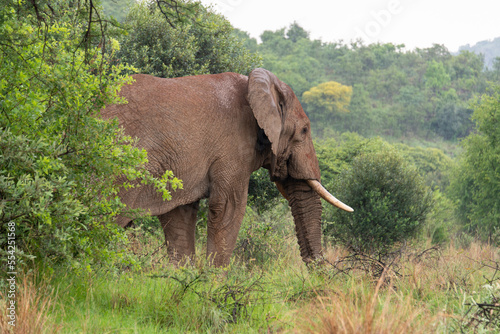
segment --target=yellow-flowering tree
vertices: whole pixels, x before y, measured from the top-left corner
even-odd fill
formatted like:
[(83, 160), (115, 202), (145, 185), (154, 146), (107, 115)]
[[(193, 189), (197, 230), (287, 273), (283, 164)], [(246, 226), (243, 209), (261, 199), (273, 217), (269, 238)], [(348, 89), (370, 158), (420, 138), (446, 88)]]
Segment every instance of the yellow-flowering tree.
[(352, 86), (346, 86), (334, 81), (329, 81), (314, 87), (307, 91), (303, 95), (302, 100), (306, 106), (306, 110), (311, 121), (316, 122), (325, 122), (333, 119), (340, 113), (350, 112), (347, 108), (351, 102), (352, 92)]

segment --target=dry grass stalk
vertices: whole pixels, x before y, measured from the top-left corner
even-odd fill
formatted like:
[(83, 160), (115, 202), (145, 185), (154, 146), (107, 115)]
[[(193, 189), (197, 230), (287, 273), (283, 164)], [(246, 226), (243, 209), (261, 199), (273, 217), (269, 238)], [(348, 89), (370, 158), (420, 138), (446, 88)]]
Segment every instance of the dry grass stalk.
[(50, 310), (53, 306), (53, 303), (50, 291), (44, 286), (35, 286), (33, 275), (24, 275), (21, 280), (17, 282), (15, 297), (16, 315), (14, 326), (8, 323), (13, 320), (7, 317), (8, 313), (7, 310), (10, 299), (4, 293), (0, 292), (0, 333), (24, 334), (57, 333), (61, 330), (61, 326), (56, 325), (50, 322), (48, 315)]
[(428, 331), (430, 326), (421, 317), (424, 313), (423, 309), (415, 305), (410, 298), (400, 296), (391, 288), (383, 289), (387, 271), (379, 279), (375, 288), (367, 292), (362, 283), (353, 281), (347, 292), (335, 291), (328, 297), (318, 297), (319, 304), (312, 307), (314, 313), (303, 325), (299, 332), (314, 333), (344, 333), (348, 334), (397, 333), (424, 333)]

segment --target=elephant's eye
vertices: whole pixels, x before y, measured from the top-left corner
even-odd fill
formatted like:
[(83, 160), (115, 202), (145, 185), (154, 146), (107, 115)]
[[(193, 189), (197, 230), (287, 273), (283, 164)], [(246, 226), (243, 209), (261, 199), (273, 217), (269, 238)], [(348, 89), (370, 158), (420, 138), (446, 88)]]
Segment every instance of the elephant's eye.
[(302, 129), (302, 133), (303, 135), (307, 134), (308, 130), (308, 127), (307, 126)]
[(279, 102), (280, 110), (281, 114), (283, 114), (283, 111), (284, 107), (282, 102)]

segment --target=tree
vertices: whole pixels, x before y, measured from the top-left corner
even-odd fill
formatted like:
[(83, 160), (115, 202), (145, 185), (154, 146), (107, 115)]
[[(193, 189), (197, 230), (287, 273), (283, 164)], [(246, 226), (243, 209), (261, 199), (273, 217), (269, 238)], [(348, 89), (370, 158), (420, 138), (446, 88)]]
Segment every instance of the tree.
[(416, 49), (417, 54), (418, 54), (427, 62), (434, 60), (434, 61), (441, 62), (445, 62), (451, 59), (453, 57), (452, 56), (447, 48), (443, 45), (437, 44), (433, 44), (433, 46), (428, 48), (422, 49)]
[(295, 43), (300, 39), (305, 39), (309, 38), (309, 33), (306, 31), (295, 21), (290, 26), (286, 33), (287, 38), (291, 40), (291, 41)]
[(475, 124), (477, 132), (468, 136), (462, 143), (464, 151), (459, 161), (459, 166), (452, 181), (452, 193), (459, 202), (459, 213), (462, 221), (469, 230), (477, 233), (485, 239), (493, 237), (498, 242), (498, 230), (500, 226), (500, 132), (500, 87), (496, 86), (490, 94), (482, 96), (475, 106), (472, 118)]
[(253, 53), (257, 53), (258, 48), (258, 44), (256, 39), (250, 37), (249, 33), (246, 32), (236, 28), (234, 28), (232, 33), (236, 38), (236, 39), (241, 41), (243, 46), (251, 52)]
[(434, 92), (437, 92), (443, 89), (449, 85), (451, 81), (451, 79), (444, 66), (443, 63), (432, 60), (429, 64), (426, 71), (424, 78), (425, 82), (425, 86)]
[(471, 114), (471, 110), (458, 104), (449, 103), (438, 107), (436, 114), (431, 123), (431, 129), (437, 134), (441, 136), (446, 140), (455, 140), (458, 138), (462, 138), (469, 134), (472, 124), (470, 120)]
[(399, 88), (406, 86), (408, 82), (405, 74), (401, 69), (394, 66), (390, 66), (389, 68), (372, 70), (369, 77), (367, 79), (367, 88), (371, 93), (371, 95), (379, 100), (391, 102), (394, 95), (398, 94)]
[(445, 191), (449, 184), (449, 174), (453, 165), (453, 160), (441, 150), (436, 148), (413, 147), (403, 144), (395, 144), (394, 146), (405, 160), (411, 165), (415, 166), (420, 174), (425, 180), (428, 186), (434, 189), (438, 188)]
[(454, 79), (457, 79), (467, 77), (479, 77), (484, 68), (484, 61), (481, 56), (469, 51), (461, 51), (458, 55), (452, 58), (451, 63), (452, 68), (454, 73), (453, 72)]
[(182, 21), (182, 28), (176, 29), (166, 17), (156, 3), (142, 1), (135, 4), (131, 9), (124, 23), (129, 27), (127, 35), (120, 39), (121, 47), (117, 55), (120, 60), (136, 67), (140, 73), (144, 73), (162, 77), (174, 77), (203, 74), (228, 72), (228, 71), (247, 74), (260, 64), (260, 58), (256, 55), (249, 52), (242, 46), (242, 42), (233, 34), (233, 28), (227, 20), (201, 6), (190, 7), (192, 12), (187, 14), (191, 19)]
[(320, 63), (315, 59), (305, 54), (301, 57), (296, 54), (282, 57), (266, 56), (264, 60), (264, 67), (271, 71), (283, 81), (291, 87), (294, 92), (299, 98), (299, 101), (303, 93), (311, 87), (311, 83), (316, 83), (321, 78), (320, 73)]
[(339, 113), (350, 112), (346, 107), (350, 104), (352, 93), (352, 87), (343, 85), (337, 82), (332, 81), (326, 82), (312, 88), (304, 93), (302, 99), (307, 106), (306, 110), (312, 122), (326, 122), (334, 118)]
[(492, 62), (492, 68), (488, 73), (488, 77), (492, 80), (498, 83), (500, 82), (500, 57), (496, 57)]
[(399, 95), (394, 99), (401, 107), (402, 113), (399, 120), (399, 125), (405, 133), (411, 133), (417, 135), (421, 130), (426, 128), (425, 119), (426, 115), (427, 99), (425, 92), (421, 89), (412, 85), (404, 85), (399, 90)]

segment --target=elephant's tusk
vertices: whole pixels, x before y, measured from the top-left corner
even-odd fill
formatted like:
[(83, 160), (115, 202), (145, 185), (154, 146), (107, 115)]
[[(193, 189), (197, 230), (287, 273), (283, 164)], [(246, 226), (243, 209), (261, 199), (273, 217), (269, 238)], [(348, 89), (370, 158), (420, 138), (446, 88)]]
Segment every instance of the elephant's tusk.
[(338, 207), (339, 208), (349, 212), (353, 212), (354, 210), (349, 206), (343, 203), (337, 199), (324, 188), (321, 184), (321, 183), (315, 180), (307, 180), (308, 185), (315, 191), (319, 194), (318, 195), (324, 199), (331, 204)]

